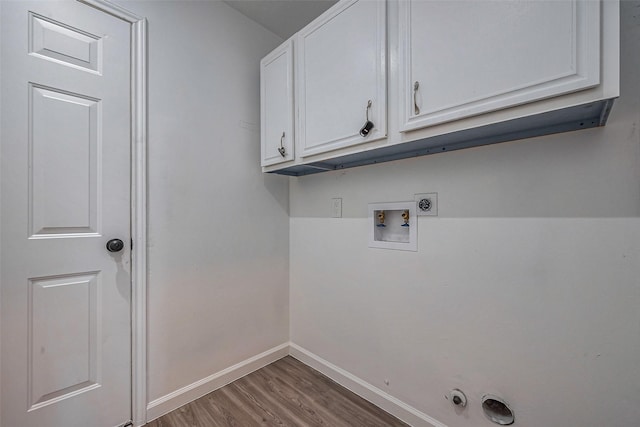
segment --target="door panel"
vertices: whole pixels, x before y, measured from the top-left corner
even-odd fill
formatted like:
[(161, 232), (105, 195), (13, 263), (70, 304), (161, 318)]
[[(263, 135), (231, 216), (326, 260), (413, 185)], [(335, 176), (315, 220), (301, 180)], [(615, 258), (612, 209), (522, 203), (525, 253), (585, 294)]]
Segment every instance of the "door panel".
[(30, 84), (31, 101), (29, 121), (30, 177), (30, 210), (32, 237), (41, 236), (99, 233), (98, 213), (99, 189), (105, 184), (100, 181), (98, 168), (100, 148), (99, 136), (101, 117), (100, 100), (60, 92)]
[[(29, 279), (29, 311), (28, 320), (30, 324), (28, 344), (29, 348), (28, 385), (31, 410), (63, 400), (73, 394), (78, 394), (99, 386), (98, 369), (98, 347), (101, 337), (98, 332), (98, 316), (99, 272), (92, 272), (83, 274)], [(66, 331), (62, 336), (57, 331)], [(59, 307), (69, 307), (60, 311)]]
[(104, 246), (111, 237), (130, 242), (130, 24), (75, 1), (20, 2), (3, 2), (1, 14), (2, 48), (1, 230), (2, 400), (2, 427), (79, 426), (111, 427), (124, 424), (131, 418), (131, 393), (130, 248), (109, 254)]
[(71, 66), (77, 67), (96, 72), (101, 72), (99, 67), (101, 59), (102, 39), (96, 36), (37, 15), (29, 12), (30, 37), (29, 42), (29, 50), (30, 54)]

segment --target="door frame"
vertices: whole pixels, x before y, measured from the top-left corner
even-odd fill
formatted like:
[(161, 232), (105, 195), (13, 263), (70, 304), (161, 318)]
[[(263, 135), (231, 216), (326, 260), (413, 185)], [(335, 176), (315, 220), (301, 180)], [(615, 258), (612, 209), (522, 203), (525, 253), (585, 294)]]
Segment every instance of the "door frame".
[(105, 0), (75, 0), (127, 22), (131, 25), (131, 171), (131, 236), (132, 240), (131, 257), (131, 380), (131, 414), (133, 425), (137, 427), (142, 426), (146, 423), (147, 389), (147, 263), (146, 259), (147, 253), (146, 239), (147, 227), (147, 143), (148, 136), (147, 109), (147, 20), (118, 5)]
[[(132, 424), (136, 427), (143, 426), (146, 422), (147, 390), (147, 324), (146, 320), (147, 304), (147, 248), (146, 244), (147, 222), (147, 144), (148, 140), (147, 95), (147, 20), (107, 0), (75, 0), (129, 23), (131, 27), (130, 45), (131, 49), (131, 90), (130, 94), (131, 106), (131, 129), (130, 133), (131, 165), (131, 204), (130, 208), (132, 248), (131, 253), (131, 409)], [(3, 420), (0, 416), (0, 427)]]

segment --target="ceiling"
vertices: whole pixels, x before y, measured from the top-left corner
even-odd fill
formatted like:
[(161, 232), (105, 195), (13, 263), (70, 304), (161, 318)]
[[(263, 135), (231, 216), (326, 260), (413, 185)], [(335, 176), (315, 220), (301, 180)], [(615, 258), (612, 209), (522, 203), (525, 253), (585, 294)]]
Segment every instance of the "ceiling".
[(225, 3), (237, 10), (244, 15), (253, 20), (284, 39), (288, 38), (321, 14), (338, 1), (334, 0), (224, 0)]

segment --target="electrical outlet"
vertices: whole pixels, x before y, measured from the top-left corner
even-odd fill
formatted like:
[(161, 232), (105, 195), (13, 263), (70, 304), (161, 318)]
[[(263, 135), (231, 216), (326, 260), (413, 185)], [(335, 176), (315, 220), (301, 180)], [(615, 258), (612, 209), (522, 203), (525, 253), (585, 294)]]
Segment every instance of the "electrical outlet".
[(421, 193), (419, 194), (415, 194), (414, 197), (416, 204), (416, 214), (419, 216), (438, 216), (438, 208), (437, 193)]
[(341, 218), (342, 216), (342, 199), (340, 198), (333, 198), (331, 207), (332, 211), (332, 217), (335, 218)]

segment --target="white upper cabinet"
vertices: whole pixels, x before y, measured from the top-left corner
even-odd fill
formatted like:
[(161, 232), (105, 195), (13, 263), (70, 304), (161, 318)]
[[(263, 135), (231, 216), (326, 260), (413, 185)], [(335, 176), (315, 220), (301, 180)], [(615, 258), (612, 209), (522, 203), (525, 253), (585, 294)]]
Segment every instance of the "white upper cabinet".
[[(386, 134), (386, 7), (385, 1), (353, 0), (339, 3), (299, 32), (297, 36), (297, 69), (298, 147), (301, 158), (383, 138)], [(364, 137), (360, 131), (368, 120), (374, 125)]]
[(491, 1), (401, 0), (399, 4), (399, 94), (400, 131), (408, 131), (586, 89), (600, 84), (600, 2), (579, 0), (545, 1), (530, 0), (514, 1)]
[(617, 0), (341, 0), (262, 60), (261, 67), (262, 95), (262, 171), (298, 176), (447, 151), (605, 125), (614, 100), (620, 94), (620, 6)]
[(262, 166), (267, 166), (289, 161), (294, 159), (294, 113), (293, 42), (289, 40), (262, 59), (260, 71), (261, 85), (261, 138)]

